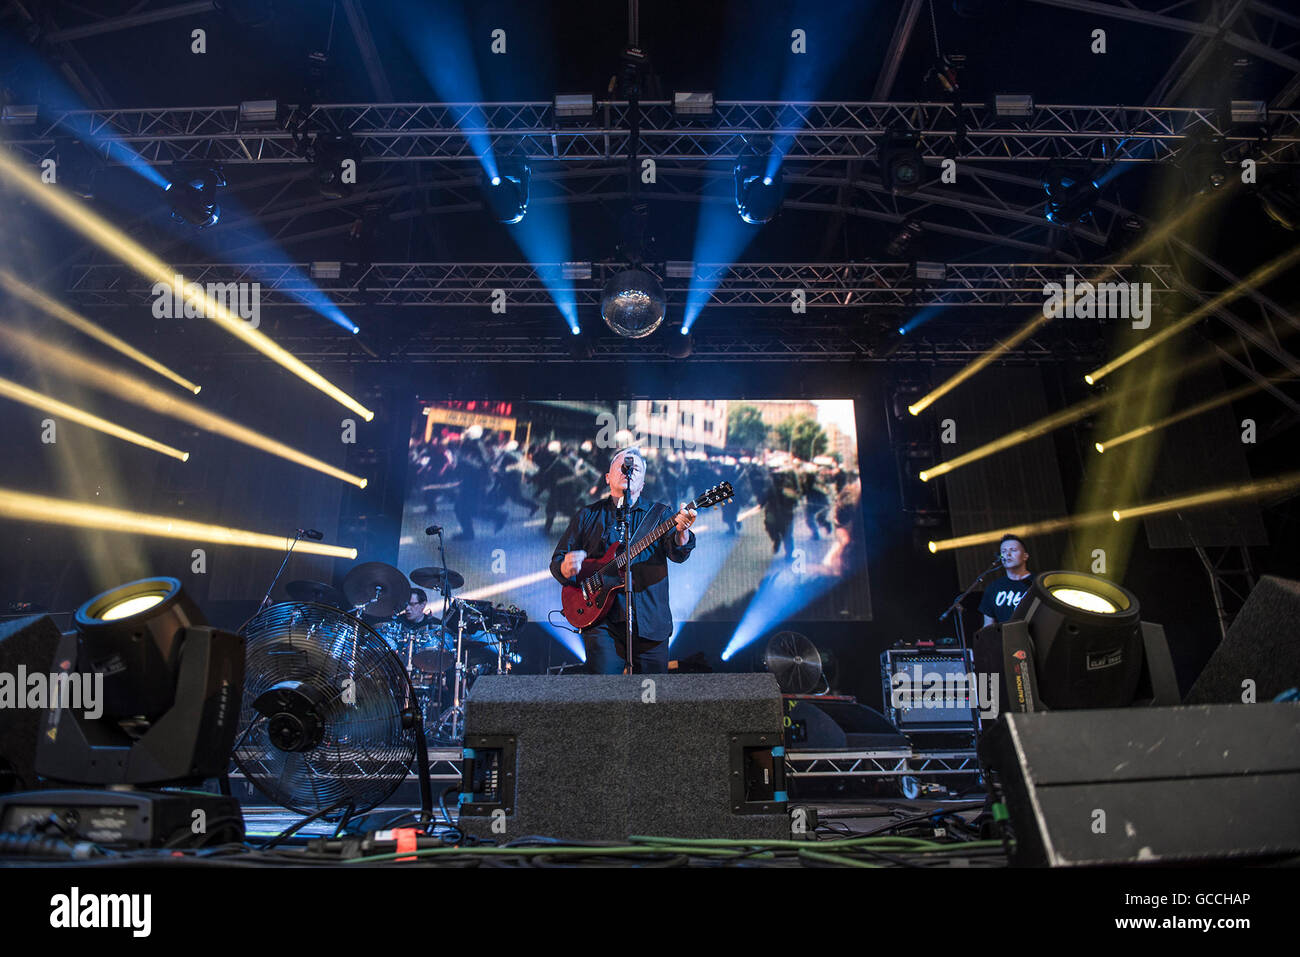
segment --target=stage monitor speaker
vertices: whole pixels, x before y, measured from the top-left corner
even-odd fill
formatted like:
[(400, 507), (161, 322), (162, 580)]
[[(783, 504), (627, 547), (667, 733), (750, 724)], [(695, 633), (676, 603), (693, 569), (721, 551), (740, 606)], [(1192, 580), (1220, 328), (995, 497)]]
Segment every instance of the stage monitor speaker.
[(998, 775), (997, 786), (1007, 804), (1016, 844), (1015, 863), (1032, 866), (1068, 866), (1192, 862), (1234, 859), (1276, 859), (1300, 854), (1300, 747), (1300, 702), (1008, 713), (980, 739), (980, 755)]
[(51, 618), (42, 615), (0, 623), (0, 793), (34, 789), (39, 786), (35, 765), (35, 753), (42, 723), (49, 713), (42, 707), (28, 707), (28, 684), (26, 677), (38, 674), (48, 676), (52, 671), (57, 647), (61, 634)]
[(1188, 692), (1184, 704), (1241, 703), (1249, 688), (1255, 701), (1269, 702), (1283, 692), (1300, 685), (1300, 582), (1264, 575), (1247, 598), (1222, 641)]
[(834, 696), (785, 695), (786, 712), (785, 741), (788, 751), (841, 750), (873, 750), (910, 749), (910, 742), (883, 714), (850, 698)]
[(792, 835), (786, 808), (781, 694), (774, 678), (767, 674), (486, 676), (477, 680), (467, 702), (460, 822), (462, 832), (503, 842), (532, 834), (571, 840), (625, 841), (631, 835), (784, 840)]

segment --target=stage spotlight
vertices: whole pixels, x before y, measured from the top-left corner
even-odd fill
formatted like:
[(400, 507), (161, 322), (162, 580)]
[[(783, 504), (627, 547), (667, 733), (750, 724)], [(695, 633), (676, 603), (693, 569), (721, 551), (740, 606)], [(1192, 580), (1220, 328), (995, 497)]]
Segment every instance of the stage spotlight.
[(601, 302), (601, 314), (607, 325), (620, 336), (631, 338), (643, 338), (654, 332), (662, 322), (666, 311), (666, 298), (662, 285), (653, 275), (643, 269), (627, 269), (618, 273), (607, 282), (603, 290)]
[(1095, 206), (1100, 196), (1100, 190), (1088, 169), (1082, 166), (1053, 162), (1044, 169), (1041, 181), (1048, 198), (1045, 209), (1045, 216), (1049, 222), (1062, 225), (1087, 222), (1092, 218)]
[(165, 786), (195, 782), (225, 773), (233, 745), (243, 681), (243, 638), (211, 628), (176, 578), (158, 577), (130, 582), (97, 595), (78, 608), (74, 616), (75, 634), (65, 636), (55, 660), (68, 662), (69, 673), (94, 677), (102, 689), (96, 718), (71, 708), (57, 711), (57, 735), (42, 736), (37, 757), (38, 772), (53, 779), (80, 784)]
[(1202, 134), (1187, 138), (1176, 162), (1184, 174), (1188, 188), (1192, 193), (1200, 195), (1221, 189), (1227, 182), (1231, 169), (1224, 159), (1225, 142), (1222, 137)]
[(889, 257), (896, 260), (904, 258), (910, 246), (922, 235), (924, 228), (920, 223), (910, 220), (906, 220), (890, 240), (886, 248), (886, 252)]
[(589, 336), (582, 335), (580, 330), (574, 332), (571, 327), (572, 336), (568, 344), (569, 357), (574, 361), (582, 362), (591, 360), (594, 355), (594, 346)]
[(1277, 224), (1290, 231), (1295, 231), (1300, 223), (1300, 171), (1293, 167), (1265, 171), (1256, 192), (1257, 197), (1266, 215)]
[(881, 146), (879, 160), (882, 182), (895, 193), (912, 193), (923, 183), (924, 165), (919, 145), (919, 135), (913, 132), (890, 132)]
[(680, 322), (675, 322), (668, 325), (666, 332), (667, 336), (665, 343), (665, 349), (668, 356), (675, 359), (684, 359), (690, 357), (693, 346), (693, 337)]
[(999, 94), (994, 97), (995, 113), (999, 116), (1022, 117), (1031, 117), (1034, 112), (1034, 102), (1031, 94)]
[(243, 840), (245, 828), (237, 799), (187, 788), (227, 773), (239, 720), (245, 665), (244, 638), (211, 627), (176, 579), (158, 577), (131, 582), (98, 595), (77, 609), (73, 631), (62, 634), (55, 649), (49, 674), (34, 675), (50, 687), (35, 753), (35, 772), (45, 780), (74, 786), (0, 795), (0, 823), (8, 834), (41, 833), (49, 821), (58, 820), (63, 853), (71, 860), (92, 842), (100, 848), (192, 848)]
[(355, 142), (349, 134), (318, 134), (313, 142), (314, 165), (314, 178), (321, 196), (328, 199), (342, 199), (352, 194), (356, 179), (356, 168), (359, 158)]
[(783, 173), (779, 168), (773, 173), (766, 172), (766, 159), (751, 156), (742, 158), (734, 168), (735, 190), (735, 199), (739, 215), (745, 223), (761, 225), (769, 222), (778, 214), (784, 194)]
[(95, 195), (94, 182), (102, 165), (96, 153), (80, 141), (71, 137), (57, 137), (55, 141), (57, 157), (58, 184), (84, 200), (93, 200)]
[(488, 207), (496, 220), (503, 224), (514, 224), (520, 222), (526, 214), (529, 200), (531, 172), (527, 163), (502, 160), (497, 174), (484, 177), (484, 190)]
[(1135, 595), (1118, 584), (1088, 573), (1053, 571), (1037, 575), (1009, 622), (984, 629), (976, 639), (978, 649), (993, 641), (1001, 656), (1011, 709), (1025, 711), (1177, 705), (1181, 700), (1163, 627), (1140, 620), (1140, 605)]
[(6, 104), (0, 111), (0, 124), (8, 126), (19, 125), (32, 125), (36, 123), (38, 116), (38, 107), (33, 104), (29, 105), (17, 104)]
[(215, 168), (190, 172), (179, 180), (168, 183), (165, 191), (171, 202), (172, 219), (201, 229), (214, 225), (219, 221), (220, 211), (216, 194), (217, 189), (226, 186), (226, 181), (221, 171)]
[(239, 104), (237, 128), (241, 131), (265, 131), (277, 129), (282, 126), (280, 108), (277, 100), (259, 100), (255, 101), (244, 101)]
[(675, 91), (673, 95), (674, 112), (677, 117), (712, 117), (714, 110), (714, 94), (710, 92), (695, 92)]
[(554, 114), (557, 120), (565, 120), (590, 119), (594, 114), (594, 98), (590, 93), (584, 94), (556, 94), (554, 98)]

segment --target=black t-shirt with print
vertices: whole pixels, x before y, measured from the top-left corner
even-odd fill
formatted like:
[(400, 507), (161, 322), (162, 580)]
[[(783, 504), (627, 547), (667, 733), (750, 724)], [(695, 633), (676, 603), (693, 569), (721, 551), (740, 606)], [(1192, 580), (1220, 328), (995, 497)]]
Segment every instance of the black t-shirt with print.
[(1021, 599), (1029, 589), (1034, 577), (1032, 573), (1023, 579), (1013, 580), (1004, 575), (987, 587), (980, 605), (981, 614), (994, 618), (994, 622), (1003, 623), (1010, 620)]

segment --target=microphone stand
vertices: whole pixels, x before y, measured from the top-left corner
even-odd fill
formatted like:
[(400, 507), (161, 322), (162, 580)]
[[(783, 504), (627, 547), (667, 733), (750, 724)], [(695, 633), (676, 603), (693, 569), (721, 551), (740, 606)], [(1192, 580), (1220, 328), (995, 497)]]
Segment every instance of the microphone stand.
[[(436, 703), (437, 714), (441, 716), (443, 703), (445, 668), (446, 637), (445, 628), (450, 609), (450, 597), (449, 580), (445, 556), (444, 541), (441, 526), (437, 531), (440, 567), (442, 571), (440, 585), (443, 597), (443, 611), (439, 629), (438, 673), (435, 679), (437, 688)], [(454, 680), (459, 680), (459, 672)]]
[(619, 540), (624, 545), (623, 553), (625, 561), (624, 570), (624, 588), (626, 601), (625, 632), (629, 674), (635, 674), (633, 652), (633, 612), (634, 600), (632, 595), (630, 549), (629, 512), (627, 489), (624, 490), (623, 503), (619, 510)]
[(259, 612), (267, 607), (270, 601), (271, 594), (275, 585), (285, 569), (288, 560), (292, 552), (305, 533), (305, 529), (298, 529), (293, 541), (286, 552), (285, 556), (264, 597), (259, 606)]
[(624, 546), (624, 587), (626, 602), (626, 643), (629, 674), (635, 674), (633, 651), (633, 624), (634, 602), (631, 577), (630, 538), (630, 518), (631, 508), (629, 495), (631, 479), (635, 469), (635, 465), (628, 452), (624, 457), (622, 468), (625, 478), (619, 527), (620, 540)]
[[(1001, 566), (1001, 560), (997, 559), (987, 569), (980, 573), (950, 605), (938, 619), (942, 622), (955, 613), (958, 642), (964, 665), (969, 659), (972, 675), (974, 666), (973, 655), (968, 655), (965, 634), (962, 602), (983, 580), (987, 575)], [(972, 702), (971, 713), (971, 721), (974, 743), (978, 742), (980, 726), (978, 712), (978, 705), (974, 700), (974, 693), (968, 691), (968, 701)]]

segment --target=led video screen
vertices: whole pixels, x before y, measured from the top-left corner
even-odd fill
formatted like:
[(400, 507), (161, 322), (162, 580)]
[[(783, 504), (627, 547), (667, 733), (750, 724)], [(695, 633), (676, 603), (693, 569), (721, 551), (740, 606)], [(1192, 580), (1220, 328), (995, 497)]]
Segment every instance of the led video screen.
[(576, 511), (609, 495), (605, 474), (619, 449), (635, 446), (646, 460), (643, 503), (664, 502), (672, 511), (725, 481), (735, 491), (732, 502), (700, 510), (693, 527), (697, 545), (685, 563), (669, 565), (672, 616), (678, 628), (685, 621), (741, 621), (761, 603), (766, 619), (794, 621), (871, 619), (853, 400), (675, 400), (604, 403), (560, 400), (500, 401), (419, 401), (410, 436), (408, 474), (399, 557), (401, 571), (441, 564), (437, 536), (425, 534), (429, 526), (441, 526), (446, 566), (466, 579), (455, 597), (521, 608), (531, 620), (562, 626), (559, 584), (548, 571), (554, 550)]

